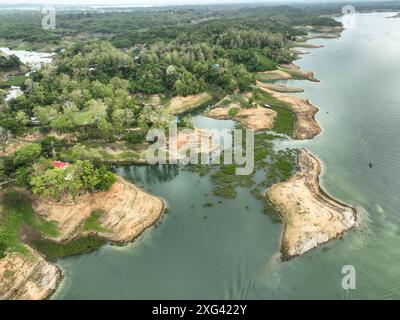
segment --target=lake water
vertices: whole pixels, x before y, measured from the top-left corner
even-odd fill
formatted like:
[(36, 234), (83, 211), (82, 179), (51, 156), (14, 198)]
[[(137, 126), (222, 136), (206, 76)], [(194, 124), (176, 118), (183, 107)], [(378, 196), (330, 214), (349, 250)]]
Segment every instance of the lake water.
[(50, 63), (54, 54), (54, 53), (39, 52), (20, 50), (12, 50), (8, 48), (0, 47), (0, 51), (1, 51), (9, 55), (14, 55), (18, 57), (22, 63), (27, 64), (30, 68), (31, 69), (39, 69), (43, 64)]
[[(391, 14), (376, 13), (370, 14), (358, 14), (356, 28), (344, 31), (340, 39), (315, 39), (310, 42), (324, 45), (319, 49), (307, 49), (310, 53), (296, 63), (304, 69), (314, 71), (321, 82), (288, 81), (289, 85), (305, 88), (301, 95), (308, 98), (321, 109), (317, 117), (324, 131), (312, 141), (300, 142), (286, 142), (286, 146), (305, 146), (323, 161), (324, 171), (321, 183), (330, 194), (356, 206), (359, 211), (359, 228), (346, 234), (343, 239), (330, 242), (288, 262), (279, 262), (279, 248), (282, 225), (274, 223), (262, 211), (262, 203), (254, 199), (246, 189), (241, 189), (236, 200), (225, 200), (220, 205), (212, 195), (212, 186), (208, 178), (172, 167), (156, 167), (136, 166), (119, 169), (119, 173), (152, 193), (163, 197), (168, 202), (168, 212), (159, 224), (133, 243), (123, 247), (108, 245), (91, 254), (69, 258), (59, 261), (65, 277), (53, 299), (85, 299), (104, 298), (127, 299), (272, 299), (321, 298), (345, 299), (368, 298), (389, 299), (400, 298), (400, 116), (400, 19), (384, 19)], [(341, 270), (344, 265), (354, 265), (356, 272), (356, 290), (344, 291), (341, 286), (342, 277)], [(195, 120), (204, 127), (210, 124), (203, 116)], [(216, 203), (213, 207), (205, 208), (201, 205), (207, 202)], [(224, 126), (231, 126), (232, 122), (224, 122)]]
[[(55, 53), (47, 53), (30, 51), (20, 50), (12, 50), (8, 48), (0, 47), (0, 51), (9, 55), (14, 55), (18, 57), (20, 61), (28, 66), (30, 70), (34, 70), (41, 69), (42, 65), (50, 63), (54, 54)], [(5, 99), (6, 102), (18, 97), (23, 94), (19, 86), (12, 86), (10, 90), (8, 90)], [(29, 72), (25, 75), (29, 76)]]

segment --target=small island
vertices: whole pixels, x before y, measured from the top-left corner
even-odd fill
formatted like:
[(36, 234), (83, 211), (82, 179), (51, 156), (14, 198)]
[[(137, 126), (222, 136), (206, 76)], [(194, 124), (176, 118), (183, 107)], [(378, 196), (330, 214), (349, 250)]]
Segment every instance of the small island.
[(276, 184), (267, 190), (267, 195), (272, 202), (278, 209), (283, 221), (284, 225), (281, 248), (282, 260), (287, 260), (300, 255), (319, 245), (324, 243), (332, 239), (339, 237), (346, 231), (354, 227), (356, 222), (356, 210), (348, 205), (342, 203), (326, 194), (319, 186), (319, 176), (321, 171), (321, 167), (317, 159), (304, 149), (298, 149), (298, 166), (299, 170), (287, 181)]

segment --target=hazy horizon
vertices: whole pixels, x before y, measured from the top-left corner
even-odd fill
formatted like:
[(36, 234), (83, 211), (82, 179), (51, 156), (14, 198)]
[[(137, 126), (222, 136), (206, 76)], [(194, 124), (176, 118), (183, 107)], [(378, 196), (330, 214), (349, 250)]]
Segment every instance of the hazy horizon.
[(200, 5), (237, 4), (274, 4), (305, 3), (324, 3), (347, 2), (390, 2), (386, 0), (354, 0), (350, 1), (342, 0), (301, 0), (252, 0), (248, 1), (242, 0), (171, 0), (118, 0), (114, 1), (104, 0), (23, 0), (19, 1), (7, 0), (0, 0), (0, 5), (5, 5), (19, 7), (25, 5), (42, 5), (46, 4), (51, 5), (74, 6), (102, 6), (106, 7), (119, 6), (130, 6), (134, 7), (152, 6), (183, 5)]

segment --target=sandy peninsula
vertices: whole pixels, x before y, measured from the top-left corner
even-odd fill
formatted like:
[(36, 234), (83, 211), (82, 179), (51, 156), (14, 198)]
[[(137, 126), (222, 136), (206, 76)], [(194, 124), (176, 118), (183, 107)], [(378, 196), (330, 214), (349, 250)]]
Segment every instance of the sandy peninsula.
[(400, 18), (400, 13), (399, 13), (395, 14), (396, 15), (385, 17), (389, 19), (394, 18)]
[(327, 39), (333, 39), (338, 38), (340, 37), (342, 32), (345, 30), (343, 26), (302, 26), (298, 28), (309, 33), (307, 36), (301, 36), (297, 37), (296, 41), (304, 41), (308, 39), (314, 39), (318, 38)]
[(296, 55), (301, 55), (310, 54), (310, 51), (303, 50), (303, 49), (298, 47), (294, 47), (290, 49), (291, 52)]
[(301, 69), (296, 64), (290, 63), (292, 64), (283, 64), (279, 66), (276, 70), (260, 72), (257, 73), (257, 79), (261, 81), (287, 80), (292, 79), (303, 79), (315, 82), (319, 82), (319, 80), (315, 78), (314, 73), (310, 71), (306, 71)]
[(267, 190), (266, 194), (279, 211), (284, 224), (281, 247), (282, 260), (288, 260), (302, 254), (319, 245), (340, 236), (347, 230), (351, 229), (356, 224), (356, 213), (355, 209), (336, 200), (326, 194), (319, 186), (319, 177), (321, 170), (318, 160), (304, 149), (298, 149), (298, 163), (299, 171), (286, 182), (278, 183)]
[(295, 87), (289, 87), (285, 85), (281, 84), (267, 83), (265, 83), (258, 81), (257, 80), (256, 85), (257, 87), (264, 88), (274, 91), (282, 93), (299, 93), (304, 92), (304, 89)]
[(275, 98), (279, 100), (287, 103), (291, 106), (291, 110), (294, 114), (296, 118), (295, 125), (295, 135), (296, 139), (304, 140), (311, 139), (315, 136), (321, 132), (321, 128), (318, 123), (315, 119), (315, 115), (319, 109), (313, 105), (311, 103), (309, 100), (293, 96), (286, 95), (282, 93), (276, 92), (268, 89), (264, 87), (258, 87), (261, 89), (269, 93)]
[[(240, 123), (245, 127), (252, 130), (257, 131), (269, 130), (273, 128), (275, 120), (277, 115), (276, 111), (262, 107), (258, 105), (250, 108), (243, 108), (238, 104), (232, 103), (227, 106), (217, 106), (206, 113), (206, 115), (212, 118), (219, 119), (231, 119), (236, 121)], [(232, 113), (232, 109), (236, 111), (236, 113)]]
[[(125, 180), (119, 177), (117, 181), (109, 191), (80, 195), (74, 203), (66, 199), (60, 202), (39, 198), (33, 198), (33, 208), (36, 214), (46, 219), (57, 223), (59, 234), (56, 238), (48, 238), (61, 244), (88, 235), (95, 236), (116, 243), (126, 243), (134, 239), (159, 220), (165, 210), (165, 204), (163, 200), (147, 193)], [(28, 247), (30, 254), (8, 253), (0, 262), (0, 294), (2, 299), (30, 299), (35, 300), (44, 299), (53, 293), (55, 288), (43, 286), (44, 281), (48, 280), (48, 274), (42, 270), (53, 268), (55, 277), (54, 283), (59, 284), (62, 276), (60, 270), (54, 265), (44, 260), (39, 253)], [(105, 231), (83, 231), (83, 226), (94, 210), (101, 210), (103, 213), (98, 221)]]
[(88, 193), (78, 197), (75, 202), (67, 202), (67, 203), (45, 200), (47, 199), (37, 198), (33, 200), (33, 208), (36, 213), (47, 220), (56, 222), (59, 230), (59, 236), (51, 240), (63, 242), (85, 235), (81, 228), (85, 220), (90, 217), (91, 213), (96, 210), (104, 212), (99, 221), (102, 227), (112, 231), (102, 233), (94, 232), (97, 236), (113, 242), (125, 243), (131, 241), (156, 222), (158, 221), (165, 209), (165, 205), (163, 200), (145, 192), (131, 183), (120, 177), (119, 176), (117, 182), (112, 186), (110, 190), (104, 192)]

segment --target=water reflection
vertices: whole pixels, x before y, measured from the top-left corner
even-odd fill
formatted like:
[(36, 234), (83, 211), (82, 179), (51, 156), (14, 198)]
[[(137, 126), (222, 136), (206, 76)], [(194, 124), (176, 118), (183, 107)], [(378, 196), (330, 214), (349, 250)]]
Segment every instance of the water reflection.
[(141, 185), (145, 184), (148, 185), (158, 183), (164, 183), (173, 180), (179, 173), (179, 165), (166, 165), (145, 165), (127, 166), (119, 168), (115, 171), (120, 175), (126, 177), (133, 182)]

